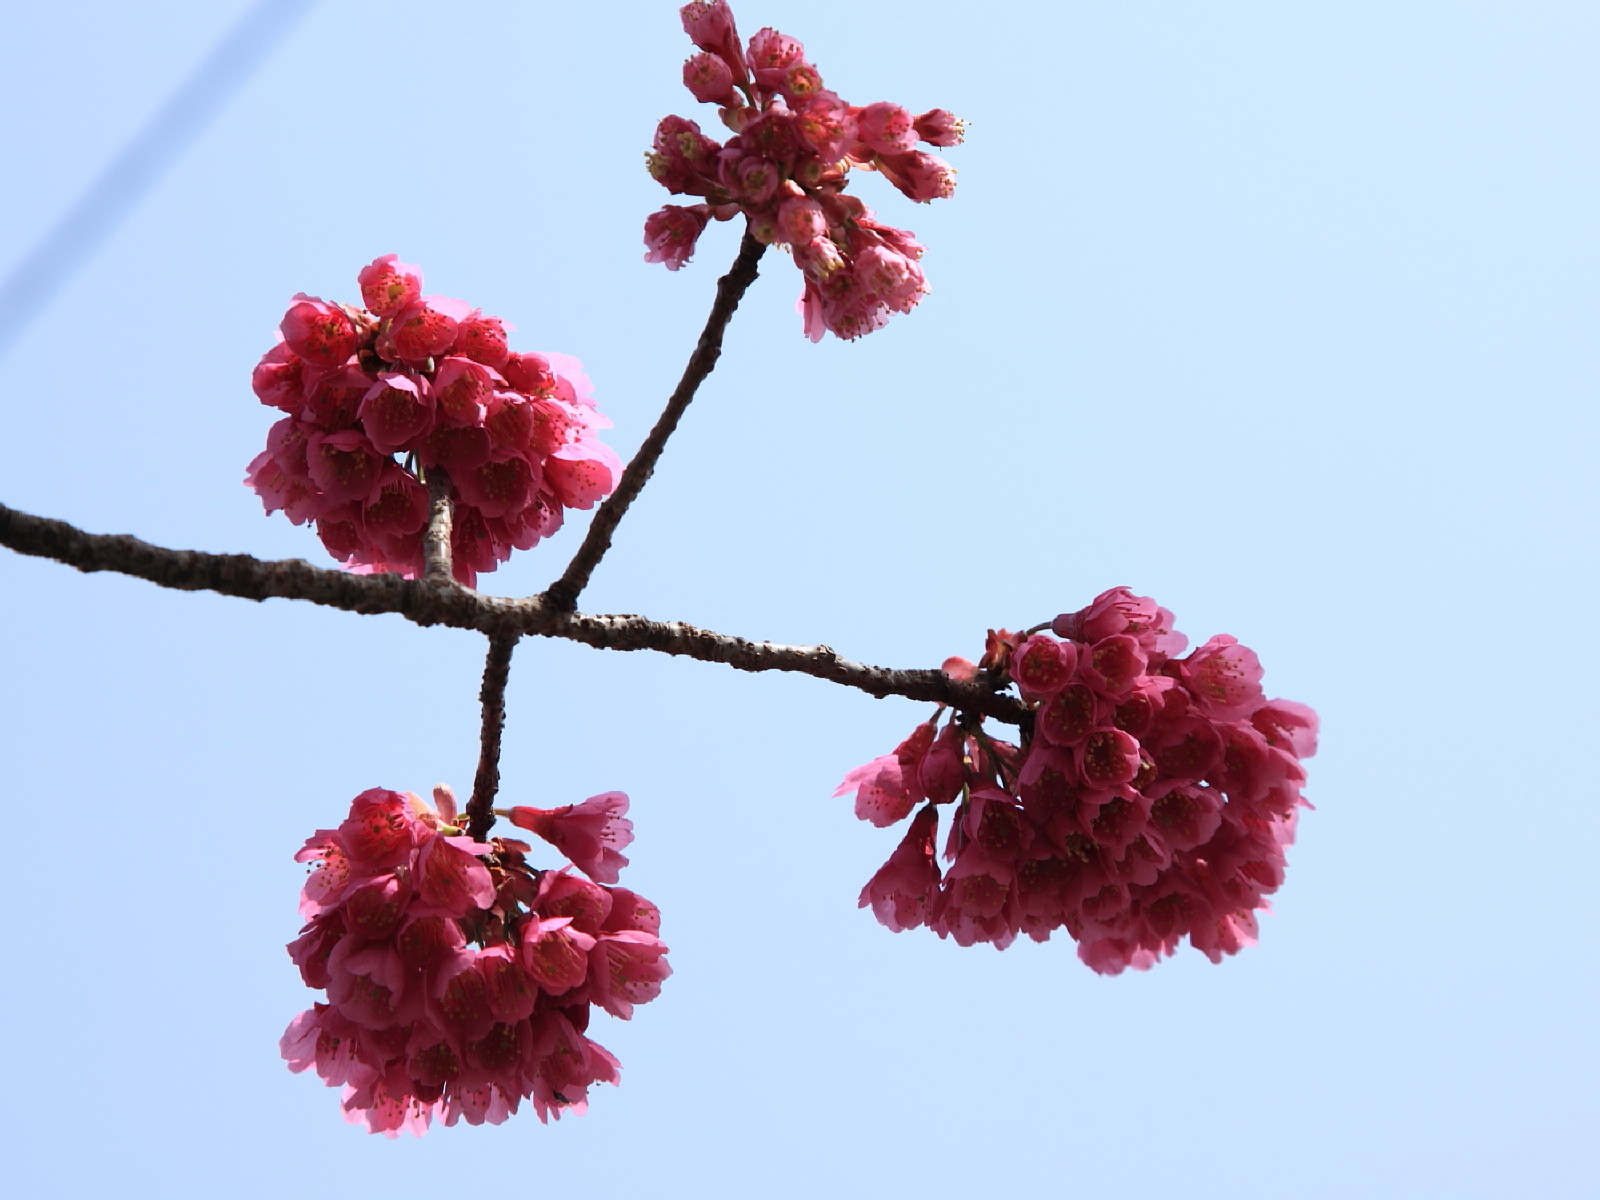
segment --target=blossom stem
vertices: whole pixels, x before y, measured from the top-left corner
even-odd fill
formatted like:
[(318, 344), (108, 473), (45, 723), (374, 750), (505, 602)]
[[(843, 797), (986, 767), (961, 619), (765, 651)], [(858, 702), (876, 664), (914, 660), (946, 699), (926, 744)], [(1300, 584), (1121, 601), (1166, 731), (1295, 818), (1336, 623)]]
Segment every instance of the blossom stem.
[(615, 491), (599, 506), (583, 541), (562, 575), (543, 592), (544, 602), (556, 612), (571, 612), (596, 567), (609, 548), (616, 526), (651, 476), (667, 442), (702, 382), (709, 376), (719, 358), (726, 328), (744, 293), (758, 276), (757, 264), (766, 246), (746, 231), (730, 271), (718, 281), (716, 297), (703, 331), (679, 382), (655, 424), (623, 472)]
[(424, 579), (433, 584), (450, 584), (453, 580), (452, 545), (453, 502), (451, 498), (451, 482), (443, 467), (428, 468), (426, 475), (429, 497), (429, 515), (423, 538), (425, 568)]
[(466, 809), (466, 826), (468, 836), (480, 842), (486, 839), (495, 819), (493, 804), (499, 785), (499, 762), (505, 717), (505, 696), (512, 654), (518, 638), (511, 636), (490, 636), (480, 694), (482, 721), (480, 740), (480, 756), (471, 797)]
[(1003, 758), (999, 753), (994, 742), (982, 727), (981, 716), (971, 727), (973, 735), (987, 750), (1003, 786), (1009, 787), (1015, 784), (1016, 775), (1014, 771), (1008, 768)]

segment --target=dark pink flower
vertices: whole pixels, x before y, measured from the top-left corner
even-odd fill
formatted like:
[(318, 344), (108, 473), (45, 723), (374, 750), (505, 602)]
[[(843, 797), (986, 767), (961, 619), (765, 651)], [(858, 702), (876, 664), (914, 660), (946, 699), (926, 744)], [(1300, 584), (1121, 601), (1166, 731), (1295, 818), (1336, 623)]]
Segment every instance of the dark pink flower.
[(919, 151), (897, 154), (880, 154), (876, 160), (877, 169), (907, 198), (919, 203), (928, 203), (935, 199), (949, 198), (954, 192), (956, 184), (954, 168), (936, 156)]
[(665, 264), (669, 270), (677, 270), (690, 261), (697, 241), (709, 220), (710, 210), (706, 205), (683, 206), (668, 205), (651, 215), (645, 222), (644, 240), (647, 247), (646, 262)]
[(470, 470), (458, 470), (452, 478), (463, 501), (477, 509), (484, 517), (501, 517), (521, 512), (532, 500), (540, 481), (528, 459), (521, 455), (507, 454), (490, 460)]
[(1125, 633), (1136, 638), (1147, 655), (1172, 655), (1181, 653), (1188, 639), (1172, 629), (1173, 615), (1150, 598), (1135, 596), (1128, 587), (1116, 587), (1102, 593), (1084, 609), (1056, 617), (1051, 626), (1058, 636), (1092, 642), (1115, 635)]
[[(282, 510), (296, 525), (312, 521), (326, 550), (354, 572), (418, 576), (423, 572), (422, 530), (427, 518), (426, 489), (419, 468), (443, 467), (452, 480), (454, 574), (467, 587), (517, 549), (528, 549), (561, 528), (565, 507), (590, 508), (616, 487), (623, 464), (601, 435), (612, 424), (598, 409), (581, 363), (570, 356), (510, 353), (503, 320), (444, 297), (419, 295), (420, 274), (390, 254), (360, 273), (365, 297), (385, 311), (369, 314), (300, 295), (284, 326), (295, 337), (270, 351), (253, 373), (252, 385), (263, 401), (290, 414), (269, 431), (267, 452), (251, 461), (244, 482), (257, 492), (267, 513)], [(332, 346), (347, 325), (353, 341)], [(407, 455), (403, 467), (388, 456)], [(295, 352), (298, 343), (313, 359)]]
[(359, 338), (351, 318), (339, 307), (302, 293), (296, 295), (280, 326), (286, 344), (291, 351), (310, 364), (321, 367), (341, 366), (355, 352)]
[(613, 491), (622, 473), (622, 462), (609, 446), (586, 437), (582, 440), (564, 445), (549, 456), (545, 463), (546, 478), (561, 503), (568, 508), (588, 509)]
[(351, 364), (342, 367), (305, 374), (304, 402), (300, 414), (303, 420), (319, 428), (330, 431), (348, 428), (355, 423), (361, 402), (375, 382), (374, 377), (358, 366)]
[(734, 19), (726, 0), (694, 0), (680, 8), (680, 15), (684, 29), (696, 46), (722, 58), (733, 71), (735, 80), (742, 82), (747, 78), (744, 67), (744, 60)]
[(475, 361), (497, 370), (505, 365), (510, 355), (507, 336), (510, 327), (498, 317), (484, 315), (480, 310), (473, 310), (459, 325), (452, 349), (455, 354)]
[(1034, 635), (1018, 646), (1010, 657), (1009, 670), (1024, 697), (1031, 700), (1056, 692), (1069, 682), (1077, 667), (1078, 651), (1076, 644), (1069, 642), (1064, 643), (1042, 635)]
[(417, 856), (416, 869), (416, 886), (419, 897), (427, 904), (453, 916), (461, 916), (474, 907), (483, 908), (493, 902), (495, 891), (488, 869), (482, 863), (479, 856), (489, 853), (491, 848), (464, 836), (456, 837), (434, 835), (424, 841)]
[(286, 343), (280, 343), (265, 354), (252, 373), (252, 388), (262, 403), (279, 409), (292, 415), (297, 415), (304, 404), (303, 378), (305, 363)]
[(389, 1137), (405, 1129), (420, 1135), (433, 1119), (496, 1124), (528, 1098), (542, 1119), (582, 1110), (589, 1085), (617, 1080), (617, 1060), (584, 1036), (594, 1004), (624, 1018), (657, 994), (668, 971), (656, 907), (625, 888), (612, 890), (557, 871), (536, 871), (526, 862), (527, 843), (502, 839), (483, 845), (453, 834), (457, 814), (453, 792), (435, 787), (436, 810), (409, 794), (373, 788), (357, 798), (340, 829), (317, 831), (296, 857), (315, 865), (301, 907), (310, 920), (289, 950), (305, 981), (328, 996), (291, 1022), (279, 1046), (292, 1071), (314, 1067), (325, 1083), (343, 1087), (346, 1118)]
[(582, 985), (587, 978), (589, 969), (589, 952), (595, 945), (596, 937), (574, 928), (570, 917), (557, 917), (546, 920), (534, 917), (523, 928), (521, 947), (524, 963), (540, 987), (549, 995), (558, 996)]
[(960, 795), (965, 782), (965, 770), (964, 761), (967, 736), (965, 730), (952, 722), (942, 729), (920, 762), (917, 775), (918, 788), (926, 798), (936, 804), (950, 803)]
[(359, 272), (358, 281), (365, 307), (377, 317), (390, 317), (406, 305), (419, 299), (421, 295), (422, 279), (420, 267), (400, 262), (397, 255), (389, 254), (379, 257)]
[[(884, 823), (902, 816), (920, 793), (955, 803), (942, 874), (920, 829), (932, 807), (862, 897), (892, 929), (923, 923), (961, 944), (1008, 945), (1020, 931), (1041, 942), (1065, 928), (1086, 964), (1103, 974), (1147, 968), (1186, 941), (1215, 961), (1255, 942), (1258, 914), (1284, 878), (1284, 851), (1294, 838), (1307, 757), (1316, 749), (1317, 715), (1304, 705), (1261, 699), (1259, 662), (1230, 637), (1216, 637), (1185, 660), (1171, 659), (1187, 642), (1156, 602), (1118, 587), (1051, 623), (1055, 638), (990, 630), (980, 667), (957, 659), (952, 678), (1016, 682), (1024, 707), (1020, 747), (994, 739), (976, 715), (957, 713), (931, 750), (920, 738), (850, 774), (862, 813)], [(948, 757), (960, 745), (959, 793), (949, 795), (956, 772)]]
[(446, 353), (456, 340), (461, 322), (469, 315), (468, 307), (459, 300), (437, 296), (425, 296), (409, 302), (394, 313), (379, 341), (379, 354), (411, 364), (419, 364)]
[(949, 147), (960, 143), (964, 138), (965, 124), (945, 109), (932, 109), (915, 118), (914, 125), (917, 135), (924, 142), (941, 147)]
[(629, 860), (620, 853), (633, 841), (632, 822), (626, 818), (630, 800), (623, 792), (608, 792), (590, 798), (580, 804), (563, 806), (548, 810), (524, 806), (513, 807), (505, 813), (514, 824), (529, 830), (553, 845), (576, 866), (598, 883), (609, 884), (617, 882), (620, 870)]
[(364, 876), (386, 871), (407, 861), (418, 841), (420, 834), (409, 794), (374, 787), (363, 792), (352, 801), (349, 817), (340, 825), (338, 832), (341, 846), (356, 869)]

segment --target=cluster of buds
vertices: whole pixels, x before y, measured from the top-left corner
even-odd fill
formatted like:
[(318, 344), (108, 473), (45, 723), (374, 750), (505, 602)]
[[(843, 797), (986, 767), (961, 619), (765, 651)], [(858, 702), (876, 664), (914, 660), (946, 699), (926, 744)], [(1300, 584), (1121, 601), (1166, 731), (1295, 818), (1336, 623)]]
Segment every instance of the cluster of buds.
[(308, 987), (326, 990), (328, 1000), (297, 1016), (281, 1039), (281, 1051), (293, 1072), (312, 1067), (329, 1086), (343, 1086), (346, 1119), (393, 1138), (403, 1129), (420, 1136), (436, 1116), (445, 1123), (500, 1123), (529, 1098), (541, 1120), (584, 1109), (590, 1084), (618, 1081), (618, 1060), (586, 1035), (592, 1005), (627, 1020), (636, 1004), (655, 998), (668, 972), (657, 907), (627, 889), (609, 886), (626, 860), (617, 853), (632, 837), (625, 795), (610, 793), (552, 811), (518, 807), (506, 815), (550, 840), (596, 881), (585, 880), (568, 869), (536, 871), (527, 864), (528, 843), (502, 838), (476, 843), (456, 823), (455, 797), (441, 785), (431, 809), (414, 795), (373, 788), (356, 797), (343, 824), (310, 837), (295, 859), (316, 864), (304, 886), (300, 911), (309, 921), (288, 950)]
[(596, 408), (580, 363), (567, 355), (510, 352), (505, 322), (448, 297), (423, 295), (421, 271), (386, 254), (358, 273), (364, 309), (297, 294), (280, 325), (282, 341), (265, 355), (253, 373), (252, 385), (261, 402), (287, 413), (268, 433), (267, 449), (249, 465), (245, 482), (259, 494), (268, 513), (281, 509), (297, 525), (311, 520), (329, 553), (361, 573), (392, 572), (416, 579), (424, 570), (423, 532), (429, 516), (428, 476), (442, 474), (454, 509), (451, 544), (455, 578), (468, 587), (517, 549), (528, 549), (561, 527), (565, 508), (589, 508), (613, 490), (622, 464), (596, 432), (612, 424)]
[(962, 123), (940, 108), (915, 116), (899, 105), (882, 102), (854, 108), (826, 87), (798, 41), (766, 27), (742, 46), (726, 0), (698, 0), (681, 8), (684, 28), (700, 51), (686, 62), (683, 81), (698, 101), (715, 104), (733, 136), (721, 144), (706, 136), (695, 122), (673, 115), (660, 122), (648, 160), (650, 174), (672, 193), (703, 197), (702, 204), (665, 206), (645, 221), (646, 260), (675, 270), (687, 261), (708, 221), (745, 213), (751, 234), (765, 244), (787, 244), (806, 281), (799, 306), (807, 335), (815, 342), (827, 331), (850, 340), (882, 327), (892, 312), (908, 313), (928, 290), (919, 261), (923, 250), (910, 233), (878, 223), (865, 203), (843, 192), (851, 168), (877, 170), (908, 198), (922, 203), (951, 195), (955, 173), (941, 158), (917, 149), (919, 142), (943, 148), (962, 141)]
[[(1024, 633), (992, 632), (980, 664), (952, 658), (944, 666), (952, 677), (1014, 686), (1029, 711), (1017, 744), (990, 737), (980, 718), (956, 714), (940, 729), (938, 712), (893, 752), (851, 772), (835, 794), (856, 793), (856, 815), (882, 828), (917, 812), (903, 841), (862, 892), (860, 903), (893, 931), (924, 925), (964, 946), (987, 941), (1003, 949), (1022, 931), (1041, 942), (1062, 927), (1077, 941), (1079, 958), (1101, 974), (1147, 968), (1186, 938), (1214, 962), (1256, 941), (1256, 913), (1282, 881), (1305, 776), (1300, 760), (1315, 752), (1317, 715), (1303, 704), (1264, 698), (1257, 656), (1224, 634), (1180, 659), (1188, 639), (1173, 630), (1171, 612), (1117, 587), (1084, 608)], [(937, 805), (954, 804), (942, 871), (936, 857)]]

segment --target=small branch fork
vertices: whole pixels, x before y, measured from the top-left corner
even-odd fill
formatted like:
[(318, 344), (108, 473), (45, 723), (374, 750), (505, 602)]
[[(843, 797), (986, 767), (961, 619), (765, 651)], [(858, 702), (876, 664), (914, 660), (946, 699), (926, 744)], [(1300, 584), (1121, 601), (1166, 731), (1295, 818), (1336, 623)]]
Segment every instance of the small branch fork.
[(1018, 725), (1026, 710), (1017, 700), (974, 683), (956, 682), (937, 670), (898, 670), (852, 662), (825, 646), (797, 646), (752, 641), (677, 622), (662, 622), (635, 615), (594, 615), (556, 612), (540, 597), (516, 599), (483, 595), (451, 583), (442, 585), (385, 574), (364, 576), (314, 566), (301, 560), (264, 561), (247, 555), (227, 555), (160, 547), (131, 536), (88, 533), (64, 522), (0, 506), (0, 544), (23, 554), (55, 560), (85, 572), (114, 571), (177, 590), (203, 590), (258, 601), (274, 598), (297, 599), (360, 614), (395, 613), (421, 626), (439, 625), (478, 631), (493, 637), (539, 636), (564, 638), (602, 649), (659, 651), (755, 672), (775, 670), (803, 673), (882, 697), (891, 695), (940, 704)]
[(524, 600), (485, 596), (454, 583), (451, 559), (452, 506), (450, 481), (441, 469), (428, 470), (429, 518), (424, 535), (424, 576), (418, 581), (392, 575), (355, 575), (316, 567), (301, 560), (265, 561), (253, 557), (167, 549), (127, 535), (92, 534), (57, 520), (0, 507), (0, 543), (22, 554), (53, 559), (85, 572), (116, 571), (174, 589), (203, 590), (259, 601), (272, 597), (297, 599), (360, 613), (396, 613), (422, 626), (437, 624), (483, 632), (490, 639), (480, 695), (482, 706), (480, 757), (466, 816), (469, 836), (484, 841), (492, 825), (511, 655), (521, 636), (562, 637), (599, 648), (621, 650), (649, 649), (728, 665), (746, 671), (789, 670), (852, 687), (879, 698), (890, 695), (931, 702), (1018, 725), (1027, 713), (1021, 702), (978, 683), (960, 683), (935, 670), (893, 670), (845, 660), (828, 646), (788, 646), (723, 635), (678, 622), (659, 622), (632, 615), (595, 616), (576, 612), (576, 602), (611, 544), (615, 529), (650, 477), (668, 441), (698, 389), (717, 364), (728, 322), (756, 275), (765, 246), (746, 231), (732, 268), (718, 281), (716, 298), (698, 343), (662, 413), (623, 472), (614, 493), (599, 506), (584, 539), (562, 575), (541, 594)]

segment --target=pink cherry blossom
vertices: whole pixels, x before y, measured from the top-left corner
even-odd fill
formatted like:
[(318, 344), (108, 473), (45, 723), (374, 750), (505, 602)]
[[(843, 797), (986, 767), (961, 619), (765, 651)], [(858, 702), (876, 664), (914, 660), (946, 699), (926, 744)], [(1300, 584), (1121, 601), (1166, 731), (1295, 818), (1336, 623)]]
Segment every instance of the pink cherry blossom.
[(616, 883), (621, 869), (629, 862), (621, 853), (633, 840), (632, 823), (626, 817), (630, 800), (622, 792), (608, 792), (589, 798), (580, 804), (563, 806), (548, 810), (525, 806), (512, 807), (506, 813), (512, 823), (529, 830), (550, 843), (593, 880), (603, 884)]
[(283, 319), (280, 328), (287, 348), (301, 359), (318, 367), (332, 367), (342, 365), (354, 352), (358, 343), (358, 333), (349, 316), (339, 307), (302, 293), (297, 295)]
[[(326, 1084), (342, 1088), (346, 1120), (387, 1136), (424, 1133), (432, 1122), (496, 1123), (511, 1117), (527, 1099), (542, 1120), (584, 1110), (590, 1085), (618, 1082), (618, 1061), (585, 1034), (594, 1006), (625, 1019), (658, 994), (669, 971), (657, 907), (635, 893), (585, 881), (560, 870), (536, 871), (526, 859), (527, 844), (505, 838), (479, 844), (457, 834), (455, 794), (439, 784), (432, 809), (414, 795), (376, 788), (360, 794), (337, 830), (318, 830), (295, 857), (314, 866), (301, 897), (308, 923), (288, 949), (306, 984), (327, 994), (291, 1022), (279, 1045), (291, 1071), (314, 1069)], [(556, 824), (606, 843), (613, 877), (622, 861), (609, 847), (629, 838), (621, 793), (606, 793), (553, 818)]]
[(358, 282), (365, 307), (378, 317), (390, 317), (406, 305), (419, 299), (423, 282), (420, 268), (399, 261), (397, 255), (389, 254), (379, 257), (359, 272)]
[(1184, 660), (1172, 659), (1187, 643), (1165, 608), (1122, 587), (1050, 623), (1052, 634), (990, 631), (980, 667), (964, 659), (947, 660), (946, 672), (965, 681), (1011, 679), (1028, 711), (1019, 747), (991, 736), (977, 715), (957, 713), (930, 748), (926, 724), (898, 750), (851, 772), (837, 794), (856, 789), (858, 814), (883, 826), (905, 818), (921, 797), (954, 804), (943, 871), (933, 857), (934, 806), (923, 807), (902, 844), (861, 894), (881, 923), (898, 931), (921, 923), (964, 946), (984, 942), (1003, 949), (1022, 931), (1038, 942), (1062, 928), (1079, 944), (1079, 959), (1100, 974), (1147, 969), (1186, 942), (1215, 961), (1256, 943), (1259, 915), (1285, 877), (1285, 848), (1293, 842), (1305, 775), (1302, 760), (1316, 751), (1317, 715), (1305, 705), (1263, 698), (1259, 661), (1233, 638), (1219, 635)]
[(266, 513), (281, 511), (295, 524), (313, 523), (326, 551), (357, 573), (389, 572), (415, 578), (423, 572), (422, 531), (428, 515), (425, 470), (442, 467), (451, 480), (453, 566), (456, 581), (470, 587), (517, 549), (529, 549), (561, 528), (565, 508), (591, 508), (616, 488), (623, 464), (601, 435), (612, 424), (597, 408), (592, 386), (577, 358), (551, 353), (510, 352), (505, 321), (450, 298), (422, 295), (420, 271), (389, 254), (364, 267), (358, 279), (370, 312), (298, 295), (283, 321), (282, 341), (265, 355), (252, 374), (252, 387), (262, 402), (287, 414), (268, 433), (267, 451), (250, 462), (244, 481), (261, 499)]
[(901, 842), (885, 864), (864, 887), (859, 899), (859, 907), (871, 906), (878, 922), (897, 932), (927, 923), (939, 896), (941, 873), (935, 858), (935, 840), (937, 825), (937, 810), (931, 803), (919, 811)]
[(676, 271), (690, 261), (697, 241), (711, 216), (707, 205), (682, 206), (668, 204), (646, 220), (644, 241), (647, 247), (646, 262), (665, 264), (669, 270)]
[(673, 114), (660, 121), (646, 164), (651, 175), (672, 194), (697, 197), (704, 202), (690, 207), (669, 206), (648, 217), (645, 227), (646, 259), (676, 270), (686, 264), (709, 219), (745, 215), (748, 232), (763, 243), (787, 245), (804, 279), (799, 307), (804, 333), (815, 341), (828, 332), (850, 340), (882, 327), (894, 313), (908, 313), (929, 290), (918, 261), (923, 250), (909, 233), (876, 222), (869, 208), (844, 191), (851, 170), (877, 170), (906, 196), (920, 203), (946, 197), (954, 190), (955, 172), (946, 162), (917, 148), (919, 142), (944, 148), (961, 141), (962, 124), (942, 108), (914, 117), (906, 107), (884, 101), (854, 108), (829, 88), (797, 39), (765, 27), (741, 48), (728, 4), (702, 0), (681, 9), (684, 28), (700, 51), (684, 65), (683, 80), (697, 100), (718, 105), (721, 119), (732, 135), (722, 144), (707, 136), (697, 123)]

